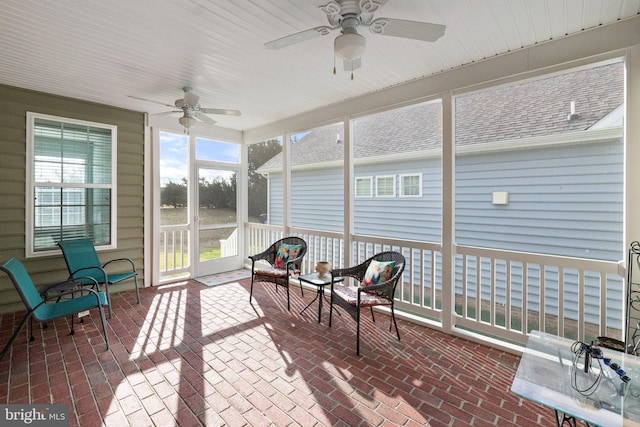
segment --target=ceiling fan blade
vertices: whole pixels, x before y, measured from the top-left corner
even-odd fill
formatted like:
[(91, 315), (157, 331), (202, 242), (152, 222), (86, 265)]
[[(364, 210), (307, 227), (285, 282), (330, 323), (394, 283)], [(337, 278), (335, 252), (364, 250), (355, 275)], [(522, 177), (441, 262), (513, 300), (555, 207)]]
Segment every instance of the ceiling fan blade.
[(203, 113), (210, 114), (228, 115), (235, 116), (240, 116), (241, 112), (237, 110), (225, 109), (202, 108), (201, 108), (199, 111)]
[(343, 63), (344, 71), (353, 71), (357, 69), (361, 68), (362, 64), (361, 58), (357, 58), (355, 59), (350, 61), (346, 60), (343, 60)]
[(127, 95), (127, 97), (140, 100), (154, 103), (162, 105), (168, 107), (173, 108), (174, 106), (175, 105), (168, 104), (161, 102), (157, 101), (130, 95)]
[(445, 25), (406, 20), (384, 18), (374, 19), (369, 28), (372, 33), (393, 36), (430, 42), (434, 42), (444, 35), (446, 27)]
[(209, 117), (204, 114), (196, 114), (195, 117), (196, 119), (209, 124), (213, 124), (212, 125), (217, 123), (216, 121)]
[(184, 96), (184, 103), (189, 106), (195, 106), (197, 105), (199, 100), (199, 96), (195, 95), (194, 93), (185, 91)]
[(265, 47), (269, 49), (276, 50), (301, 42), (312, 39), (316, 37), (329, 34), (334, 28), (327, 26), (321, 26), (310, 29), (297, 33), (286, 36), (282, 38), (265, 43)]
[(174, 111), (170, 111), (158, 113), (154, 113), (151, 115), (158, 116), (169, 115), (178, 113), (183, 114), (183, 111), (181, 110), (172, 110)]

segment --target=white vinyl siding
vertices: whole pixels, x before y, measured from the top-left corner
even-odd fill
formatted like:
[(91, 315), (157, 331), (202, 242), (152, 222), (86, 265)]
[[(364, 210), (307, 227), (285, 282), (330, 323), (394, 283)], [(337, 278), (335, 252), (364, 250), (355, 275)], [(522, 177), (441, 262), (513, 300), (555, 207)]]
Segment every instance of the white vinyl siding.
[(83, 236), (90, 238), (96, 245), (111, 247), (115, 244), (115, 196), (115, 159), (117, 135), (116, 126), (31, 113), (27, 114), (27, 148), (27, 183), (26, 248), (27, 256), (50, 254), (57, 250), (56, 244), (59, 240)]

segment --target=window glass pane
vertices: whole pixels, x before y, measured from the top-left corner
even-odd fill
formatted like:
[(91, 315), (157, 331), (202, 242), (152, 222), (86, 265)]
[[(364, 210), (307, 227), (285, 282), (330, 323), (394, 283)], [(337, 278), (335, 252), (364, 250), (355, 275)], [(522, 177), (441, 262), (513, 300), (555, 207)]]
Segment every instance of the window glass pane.
[(400, 177), (401, 181), (401, 196), (419, 196), (421, 191), (420, 182), (420, 175), (405, 175)]
[[(259, 143), (250, 145), (248, 149), (248, 209), (249, 221), (254, 222), (282, 225), (282, 189), (281, 185), (282, 165), (281, 161), (282, 145), (282, 138), (278, 138)], [(269, 184), (275, 181), (280, 184)]]
[(104, 129), (88, 126), (61, 123), (48, 120), (36, 119), (34, 126), (34, 178), (37, 182), (64, 183), (109, 184), (111, 180), (111, 168), (112, 138), (110, 129)]
[(199, 160), (208, 160), (235, 163), (239, 163), (240, 159), (240, 146), (237, 144), (223, 142), (202, 138), (196, 138), (196, 158)]
[(395, 177), (391, 176), (387, 176), (383, 177), (376, 177), (376, 195), (380, 197), (391, 197), (395, 195)]
[(356, 189), (355, 187), (357, 197), (372, 197), (372, 178), (370, 177), (365, 178), (356, 178)]
[[(358, 197), (354, 199), (354, 229), (357, 234), (435, 242), (441, 242), (442, 134), (442, 108), (440, 99), (382, 112), (353, 120), (354, 159), (354, 176), (372, 176), (375, 197)], [(395, 182), (397, 176), (421, 176), (422, 188), (417, 191), (418, 197), (393, 197), (403, 181)]]
[(105, 189), (64, 188), (48, 187), (35, 187), (36, 195), (34, 209), (34, 231), (36, 246), (51, 248), (61, 239), (68, 239), (86, 236), (92, 239), (96, 245), (110, 243), (111, 190)]

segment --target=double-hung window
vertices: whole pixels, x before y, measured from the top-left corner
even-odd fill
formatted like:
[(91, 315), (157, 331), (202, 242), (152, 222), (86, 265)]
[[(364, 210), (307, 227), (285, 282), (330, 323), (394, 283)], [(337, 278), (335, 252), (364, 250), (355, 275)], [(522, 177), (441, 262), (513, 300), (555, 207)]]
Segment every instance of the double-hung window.
[(401, 174), (400, 177), (400, 197), (422, 197), (422, 174)]
[(355, 182), (355, 197), (372, 197), (373, 193), (373, 182), (372, 177), (356, 177)]
[(85, 236), (92, 240), (96, 246), (116, 247), (116, 204), (116, 152), (117, 130), (116, 126), (32, 113), (27, 113), (27, 120), (26, 256), (36, 256), (50, 254), (57, 250), (56, 243), (63, 239)]
[(395, 183), (396, 183), (394, 175), (387, 175), (383, 176), (376, 176), (376, 197), (395, 197), (396, 194), (395, 189)]

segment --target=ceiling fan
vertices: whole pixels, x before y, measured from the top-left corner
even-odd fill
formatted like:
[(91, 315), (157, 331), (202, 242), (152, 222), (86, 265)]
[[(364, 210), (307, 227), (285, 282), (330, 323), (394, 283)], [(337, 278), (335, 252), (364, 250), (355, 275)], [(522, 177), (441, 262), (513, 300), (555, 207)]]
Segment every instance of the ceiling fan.
[(241, 112), (237, 110), (227, 109), (218, 109), (201, 107), (199, 100), (199, 96), (193, 93), (191, 87), (186, 86), (182, 89), (184, 93), (184, 97), (175, 101), (173, 105), (134, 96), (129, 96), (133, 98), (156, 103), (170, 107), (176, 107), (180, 110), (175, 110), (157, 114), (162, 115), (180, 113), (184, 114), (178, 120), (180, 124), (188, 130), (194, 127), (201, 122), (206, 122), (214, 125), (216, 121), (206, 115), (211, 114), (240, 116)]
[(320, 26), (277, 39), (265, 44), (266, 48), (276, 50), (320, 36), (329, 34), (333, 30), (340, 28), (341, 33), (334, 41), (334, 53), (342, 59), (345, 71), (352, 71), (353, 80), (353, 70), (361, 67), (361, 58), (366, 48), (366, 39), (357, 32), (358, 27), (368, 27), (371, 32), (375, 34), (392, 36), (424, 41), (433, 42), (443, 36), (447, 26), (433, 23), (387, 18), (381, 18), (373, 19), (375, 13), (389, 0), (331, 0), (328, 4), (319, 7), (327, 16), (330, 26)]

